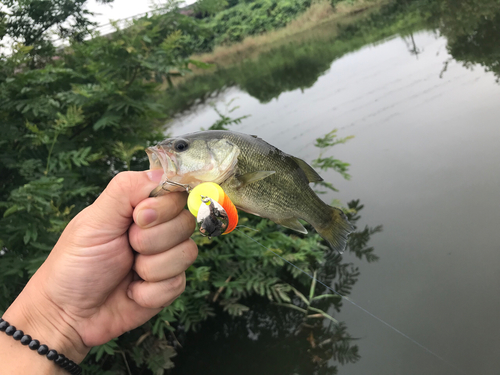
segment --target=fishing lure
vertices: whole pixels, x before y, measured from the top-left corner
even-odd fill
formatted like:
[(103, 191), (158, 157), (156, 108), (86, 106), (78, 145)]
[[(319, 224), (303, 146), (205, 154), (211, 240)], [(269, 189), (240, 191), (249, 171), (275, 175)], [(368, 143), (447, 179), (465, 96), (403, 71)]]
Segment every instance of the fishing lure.
[(202, 183), (193, 188), (188, 184), (184, 184), (172, 181), (167, 178), (158, 188), (167, 192), (176, 191), (179, 187), (188, 193), (188, 209), (197, 219), (197, 223), (201, 234), (210, 238), (213, 237), (227, 234), (231, 232), (236, 228), (238, 221), (238, 214), (235, 206), (229, 197), (218, 184), (211, 182)]
[(207, 182), (196, 186), (194, 189), (190, 190), (188, 200), (188, 209), (197, 219), (200, 233), (205, 236), (212, 237), (228, 234), (236, 228), (238, 221), (238, 216), (237, 209), (228, 196), (218, 184), (211, 182)]

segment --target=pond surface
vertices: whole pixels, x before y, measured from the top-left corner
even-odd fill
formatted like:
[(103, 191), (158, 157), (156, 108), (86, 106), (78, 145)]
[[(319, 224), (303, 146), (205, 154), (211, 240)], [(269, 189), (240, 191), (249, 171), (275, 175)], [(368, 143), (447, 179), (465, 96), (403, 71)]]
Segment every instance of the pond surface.
[[(359, 279), (348, 298), (411, 338), (404, 337), (357, 307), (346, 302), (335, 317), (345, 323), (351, 336), (358, 338), (360, 360), (342, 366), (332, 361), (340, 374), (425, 374), (429, 375), (468, 374), (498, 374), (500, 366), (500, 229), (500, 86), (495, 72), (488, 72), (471, 58), (456, 61), (459, 36), (452, 37), (428, 27), (412, 30), (403, 37), (396, 34), (337, 57), (312, 83), (296, 89), (290, 88), (261, 102), (237, 86), (224, 90), (211, 101), (224, 113), (226, 103), (239, 106), (230, 117), (251, 115), (230, 130), (258, 135), (284, 151), (309, 162), (318, 156), (314, 141), (336, 127), (340, 136), (354, 135), (355, 139), (333, 148), (331, 154), (350, 165), (351, 180), (347, 181), (334, 172), (320, 174), (339, 189), (339, 193), (323, 195), (324, 200), (340, 199), (344, 203), (358, 198), (364, 206), (359, 226), (381, 224), (385, 229), (369, 240), (380, 260), (369, 264), (346, 252), (342, 257), (359, 267)], [(180, 354), (174, 374), (296, 374), (283, 366), (258, 367), (255, 363), (261, 361), (283, 363), (300, 360), (291, 345), (288, 351), (267, 352), (266, 337), (255, 337), (245, 326), (210, 347), (214, 333), (223, 328), (242, 324), (230, 319), (196, 335)], [(219, 117), (211, 106), (201, 105), (173, 121), (170, 132), (176, 136), (208, 127)], [(488, 52), (478, 43), (473, 46), (484, 55), (476, 61), (495, 68), (499, 63), (484, 58)]]

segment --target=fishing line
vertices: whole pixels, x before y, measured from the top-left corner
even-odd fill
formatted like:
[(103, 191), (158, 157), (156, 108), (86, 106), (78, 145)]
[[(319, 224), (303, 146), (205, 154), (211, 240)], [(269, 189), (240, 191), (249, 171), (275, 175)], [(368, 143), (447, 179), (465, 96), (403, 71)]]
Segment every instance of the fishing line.
[(466, 373), (456, 366), (428, 348), (414, 339), (393, 326), (364, 308), (352, 300), (338, 292), (302, 269), (284, 258), (277, 253), (272, 250), (259, 242), (242, 231), (238, 230), (238, 227), (235, 229), (251, 240), (272, 253), (290, 265), (299, 270), (303, 273), (308, 276), (313, 280), (322, 285), (343, 299), (347, 301), (378, 321), (391, 329), (395, 332), (404, 337), (413, 343), (433, 356), (438, 359), (445, 363), (459, 372), (465, 375)]
[(238, 225), (236, 228), (244, 227), (251, 230), (255, 231), (259, 231), (258, 229), (252, 228), (248, 226), (242, 225)]

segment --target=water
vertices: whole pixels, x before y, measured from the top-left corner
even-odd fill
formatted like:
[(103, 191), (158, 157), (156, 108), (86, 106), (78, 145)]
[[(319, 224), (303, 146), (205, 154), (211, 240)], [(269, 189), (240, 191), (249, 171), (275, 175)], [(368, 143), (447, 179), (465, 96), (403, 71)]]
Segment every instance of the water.
[[(231, 113), (233, 117), (252, 114), (231, 130), (258, 135), (284, 151), (310, 161), (318, 155), (313, 141), (336, 127), (340, 136), (355, 135), (354, 139), (333, 149), (334, 157), (350, 163), (351, 181), (346, 181), (333, 172), (322, 176), (341, 191), (324, 197), (326, 201), (336, 198), (344, 202), (359, 198), (365, 206), (360, 224), (383, 225), (385, 229), (370, 240), (381, 260), (370, 264), (360, 261), (350, 254), (344, 254), (345, 259), (359, 266), (360, 278), (349, 297), (374, 314), (402, 331), (468, 374), (497, 374), (500, 363), (499, 313), (500, 267), (500, 162), (500, 87), (493, 72), (486, 72), (482, 66), (473, 64), (467, 68), (449, 53), (454, 50), (448, 38), (428, 28), (402, 37), (395, 35), (337, 58), (312, 86), (283, 92), (265, 104), (237, 87), (229, 88), (213, 100), (220, 110), (232, 99), (240, 108)], [(431, 355), (353, 306), (346, 303), (336, 318), (345, 322), (351, 335), (359, 338), (360, 361), (339, 367), (339, 374), (458, 374), (456, 369)], [(291, 374), (284, 365), (298, 355), (292, 347), (282, 351), (278, 350), (265, 361), (282, 364), (262, 371), (249, 357), (273, 350), (273, 337), (248, 340), (248, 323), (215, 321), (205, 332), (216, 332), (223, 327), (233, 330), (230, 336), (209, 349), (210, 337), (196, 336), (203, 346), (193, 349), (200, 358), (205, 355), (214, 361), (213, 373), (234, 373), (239, 366), (252, 370), (241, 374)], [(210, 106), (198, 106), (194, 111), (179, 118), (171, 125), (171, 134), (178, 135), (208, 127), (218, 117)], [(180, 368), (190, 354), (180, 353)]]

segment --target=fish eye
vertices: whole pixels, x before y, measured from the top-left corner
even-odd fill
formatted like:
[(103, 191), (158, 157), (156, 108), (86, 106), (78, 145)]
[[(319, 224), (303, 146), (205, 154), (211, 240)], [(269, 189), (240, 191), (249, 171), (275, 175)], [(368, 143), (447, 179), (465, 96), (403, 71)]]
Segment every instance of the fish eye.
[(174, 144), (174, 149), (179, 152), (182, 152), (187, 150), (189, 145), (187, 141), (183, 139), (179, 139), (181, 140), (177, 140)]

